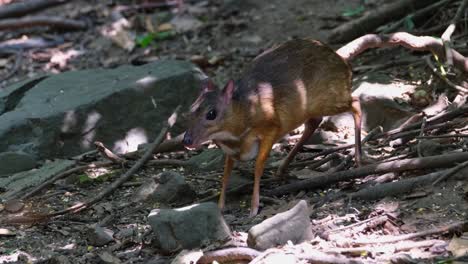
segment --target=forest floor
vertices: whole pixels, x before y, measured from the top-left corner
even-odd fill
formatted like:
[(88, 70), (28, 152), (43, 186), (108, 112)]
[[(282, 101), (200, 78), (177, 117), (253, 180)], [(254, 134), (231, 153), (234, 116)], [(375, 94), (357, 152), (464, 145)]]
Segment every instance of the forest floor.
[[(138, 35), (138, 41), (131, 51), (123, 47), (133, 44), (125, 40), (113, 40), (105, 36), (112, 26), (113, 1), (75, 1), (42, 11), (43, 14), (63, 14), (69, 18), (86, 20), (93, 25), (84, 31), (50, 31), (44, 28), (22, 29), (0, 33), (1, 40), (38, 37), (48, 41), (61, 40), (61, 45), (25, 51), (19, 64), (15, 67), (16, 54), (0, 57), (0, 76), (12, 75), (6, 80), (1, 80), (0, 87), (37, 75), (101, 67), (110, 68), (125, 64), (137, 65), (163, 59), (178, 59), (194, 61), (218, 84), (239, 76), (246, 64), (265, 49), (276, 43), (295, 37), (311, 37), (326, 42), (331, 29), (354, 18), (342, 15), (358, 10), (364, 2), (359, 0), (307, 1), (258, 0), (257, 1), (195, 1), (184, 4), (185, 14), (175, 21), (187, 31), (175, 34), (167, 22), (178, 15), (175, 7), (153, 9), (149, 11), (126, 10), (123, 14), (131, 25), (127, 30)], [(437, 229), (468, 220), (468, 169), (462, 169), (448, 181), (409, 189), (406, 193), (395, 193), (386, 197), (353, 199), (349, 195), (377, 183), (385, 183), (412, 178), (435, 171), (422, 168), (417, 170), (372, 175), (308, 191), (295, 192), (279, 196), (269, 196), (268, 192), (285, 183), (274, 182), (262, 185), (261, 211), (257, 217), (249, 219), (250, 189), (228, 195), (224, 216), (232, 231), (247, 232), (249, 228), (265, 219), (290, 208), (303, 198), (309, 203), (311, 220), (316, 233), (327, 233), (333, 242), (319, 237), (312, 243), (318, 249), (342, 248), (340, 253), (351, 259), (380, 263), (386, 261), (418, 259), (428, 263), (452, 258), (449, 248), (456, 247), (467, 250), (467, 239), (461, 242), (453, 235), (461, 233), (459, 225), (454, 233)], [(164, 170), (176, 170), (183, 174), (200, 199), (218, 193), (222, 169), (193, 173), (184, 168), (147, 166), (129, 182), (89, 210), (45, 223), (28, 224), (11, 227), (14, 236), (0, 236), (0, 262), (39, 263), (119, 263), (115, 258), (124, 263), (167, 263), (175, 256), (161, 256), (143, 245), (145, 233), (149, 228), (146, 220), (150, 210), (157, 206), (149, 204), (136, 208), (122, 207), (145, 180)], [(435, 77), (420, 54), (401, 48), (369, 51), (351, 63), (359, 69), (355, 73), (355, 81), (366, 79), (378, 69), (379, 74), (388, 76), (396, 86), (409, 84), (423, 88), (429, 95), (417, 101), (414, 94), (409, 95), (413, 108), (419, 110), (436, 101), (435, 94), (447, 85)], [(36, 195), (25, 202), (27, 208), (45, 212), (62, 209), (88, 197), (96, 195), (113, 180), (114, 172), (105, 180), (81, 183), (77, 175)], [(378, 162), (418, 157), (418, 140), (413, 138), (405, 144), (394, 148), (375, 140), (368, 143), (366, 153)], [(340, 235), (343, 240), (367, 239), (376, 242), (382, 237), (429, 231), (433, 233), (416, 235), (413, 241), (433, 241), (425, 246), (414, 244), (405, 246), (393, 244), (391, 249), (379, 244), (362, 245), (354, 250), (339, 243)], [(89, 225), (103, 221), (107, 217), (105, 226), (116, 233), (131, 229), (134, 234), (108, 246), (94, 248), (86, 240)], [(430, 146), (438, 149), (430, 153), (437, 155), (453, 150), (466, 152), (468, 145), (467, 137), (441, 138)], [(330, 162), (315, 168), (297, 166), (290, 172), (292, 182), (328, 171), (342, 162)], [(341, 146), (342, 141), (336, 141), (308, 146), (297, 156), (297, 160), (306, 161), (324, 147)], [(283, 141), (275, 147), (268, 164), (273, 164), (285, 156), (299, 130), (292, 134), (292, 139)], [(456, 10), (456, 6), (448, 6), (429, 22), (420, 27), (428, 28), (449, 21)], [(467, 133), (466, 115), (454, 120), (459, 122), (435, 132), (440, 134)], [(252, 179), (253, 163), (241, 163), (235, 172), (237, 180), (244, 183)], [(200, 151), (159, 154), (158, 158), (187, 159)], [(466, 43), (460, 53), (467, 54), (467, 25), (455, 35), (457, 43)], [(387, 1), (366, 1), (365, 10), (372, 10)], [(159, 31), (150, 37), (151, 27), (169, 27), (169, 31)], [(352, 129), (341, 129), (339, 139), (347, 138)], [(273, 174), (274, 169), (266, 169), (265, 179)], [(407, 57), (415, 60), (400, 63), (388, 64), (393, 61), (404, 61)], [(112, 262), (103, 252), (110, 252), (115, 257)], [(339, 158), (346, 158), (351, 152), (344, 150)], [(353, 168), (352, 162), (348, 162), (344, 170)], [(123, 5), (129, 4), (124, 1), (116, 1)], [(443, 31), (430, 34), (440, 35)]]

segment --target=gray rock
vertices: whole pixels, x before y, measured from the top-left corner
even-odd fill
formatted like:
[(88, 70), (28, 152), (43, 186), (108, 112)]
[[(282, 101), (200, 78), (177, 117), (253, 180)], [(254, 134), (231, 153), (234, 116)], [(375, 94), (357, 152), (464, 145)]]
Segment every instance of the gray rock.
[(185, 204), (191, 202), (195, 198), (196, 194), (186, 182), (184, 176), (176, 172), (171, 171), (167, 171), (158, 175), (141, 186), (137, 192), (135, 200), (138, 201), (149, 200), (153, 202), (161, 203), (166, 204), (176, 203), (181, 204)]
[(248, 234), (247, 244), (251, 247), (260, 250), (266, 250), (266, 249), (286, 244), (288, 240), (292, 241), (294, 243), (298, 243), (313, 238), (310, 220), (308, 214), (308, 207), (306, 201), (302, 200), (298, 202), (298, 204), (286, 212), (280, 213), (272, 217), (267, 219), (261, 223), (252, 227), (249, 231)]
[(87, 239), (91, 245), (96, 246), (103, 246), (109, 243), (114, 240), (113, 235), (114, 234), (112, 230), (105, 228), (102, 227), (98, 225), (93, 226), (87, 229)]
[[(0, 151), (20, 150), (42, 158), (72, 156), (92, 149), (94, 140), (100, 140), (113, 151), (119, 153), (136, 150), (139, 144), (147, 143), (158, 134), (162, 126), (177, 105), (182, 104), (184, 112), (199, 92), (199, 79), (203, 78), (203, 74), (191, 63), (179, 61), (159, 61), (141, 66), (123, 66), (113, 69), (96, 69), (68, 72), (26, 83), (21, 86), (0, 91), (0, 99), (2, 103), (0, 115)], [(177, 133), (184, 131), (183, 122), (177, 122), (172, 132)]]
[[(443, 153), (443, 151), (448, 147), (434, 140), (429, 139), (427, 140), (421, 140), (420, 142), (420, 146), (421, 154), (423, 157), (439, 155)], [(414, 146), (413, 150), (417, 151), (417, 146), (418, 145)]]
[(0, 154), (0, 176), (5, 175), (10, 175), (18, 172), (25, 171), (35, 168), (37, 164), (36, 160), (33, 156), (26, 153), (20, 152), (4, 152)]
[(174, 252), (183, 249), (191, 249), (201, 247), (219, 241), (225, 241), (230, 239), (230, 230), (221, 214), (216, 204), (210, 202), (208, 203), (197, 204), (177, 209), (153, 209), (149, 215), (148, 220), (152, 228), (153, 238), (153, 245), (157, 248), (164, 252)]
[(14, 197), (18, 193), (28, 188), (39, 185), (43, 182), (54, 176), (56, 174), (69, 168), (75, 164), (75, 162), (70, 160), (55, 160), (55, 161), (46, 163), (41, 167), (37, 169), (24, 172), (17, 173), (5, 178), (0, 178), (0, 186), (6, 191), (0, 194), (0, 199), (8, 200)]
[(194, 164), (197, 165), (189, 168), (188, 169), (204, 171), (210, 171), (219, 169), (223, 168), (224, 162), (224, 155), (221, 149), (206, 149), (201, 152), (201, 153), (190, 158), (189, 162)]
[(100, 260), (99, 262), (103, 264), (119, 264), (123, 262), (117, 257), (110, 253), (110, 252), (105, 251), (103, 252), (98, 254), (99, 260)]
[[(362, 131), (369, 131), (378, 126), (382, 126), (385, 131), (395, 128), (402, 124), (409, 117), (414, 114), (415, 110), (410, 107), (408, 103), (405, 103), (406, 94), (414, 92), (416, 85), (395, 85), (389, 77), (382, 74), (371, 74), (366, 75), (367, 79), (354, 84), (356, 88), (353, 92), (353, 96), (359, 97), (361, 102), (362, 116)], [(345, 140), (349, 143), (354, 143), (354, 122), (351, 114), (347, 113), (325, 118), (333, 122), (340, 131), (346, 130), (349, 135)]]

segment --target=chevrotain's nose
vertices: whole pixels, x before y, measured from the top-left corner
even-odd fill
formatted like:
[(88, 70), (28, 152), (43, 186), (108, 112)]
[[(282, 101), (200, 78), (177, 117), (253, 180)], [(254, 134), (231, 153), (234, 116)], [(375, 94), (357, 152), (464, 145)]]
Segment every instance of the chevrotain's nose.
[(193, 141), (192, 136), (188, 133), (186, 132), (183, 139), (182, 143), (186, 146), (188, 146), (192, 145)]

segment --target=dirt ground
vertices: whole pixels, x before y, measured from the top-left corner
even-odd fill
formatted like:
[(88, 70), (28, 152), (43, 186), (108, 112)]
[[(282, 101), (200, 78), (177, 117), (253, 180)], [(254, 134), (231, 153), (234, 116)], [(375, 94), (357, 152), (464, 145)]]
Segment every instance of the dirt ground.
[[(0, 33), (1, 40), (36, 36), (50, 39), (63, 38), (63, 43), (56, 47), (25, 51), (21, 64), (14, 70), (16, 55), (0, 57), (0, 75), (5, 76), (13, 70), (13, 76), (1, 82), (1, 87), (34, 75), (100, 67), (110, 68), (125, 64), (140, 64), (166, 58), (191, 60), (199, 64), (220, 85), (228, 79), (238, 77), (244, 66), (263, 50), (273, 44), (294, 37), (312, 37), (325, 42), (331, 29), (350, 19), (341, 15), (347, 10), (354, 10), (362, 4), (360, 0), (305, 1), (260, 0), (256, 1), (239, 0), (235, 1), (190, 1), (184, 6), (202, 22), (201, 26), (162, 40), (155, 41), (146, 47), (135, 47), (130, 53), (101, 34), (111, 21), (112, 1), (76, 1), (44, 11), (45, 14), (64, 14), (75, 19), (83, 19), (93, 25), (84, 31), (52, 32), (42, 29), (26, 29)], [(145, 235), (149, 229), (146, 219), (150, 210), (158, 205), (148, 204), (132, 208), (123, 206), (146, 179), (164, 170), (176, 170), (183, 174), (201, 199), (217, 193), (222, 170), (193, 173), (181, 167), (146, 167), (128, 183), (88, 211), (43, 223), (8, 226), (15, 236), (0, 236), (0, 263), (120, 263), (116, 261), (104, 262), (103, 252), (110, 252), (123, 263), (168, 263), (174, 256), (161, 256), (145, 245)], [(278, 197), (268, 196), (267, 192), (284, 183), (269, 183), (262, 185), (261, 212), (256, 218), (249, 218), (250, 188), (227, 197), (228, 204), (223, 216), (233, 231), (246, 232), (252, 226), (273, 215), (289, 208), (302, 199), (308, 202), (315, 231), (319, 233), (382, 216), (388, 217), (384, 221), (358, 233), (342, 234), (345, 238), (355, 239), (364, 238), (377, 240), (380, 236), (413, 233), (438, 227), (468, 219), (468, 186), (465, 168), (449, 182), (443, 182), (433, 187), (415, 188), (408, 193), (369, 201), (356, 200), (341, 196), (360, 190), (381, 178), (378, 174), (311, 191), (304, 191)], [(122, 171), (117, 170), (101, 180), (80, 182), (80, 175), (73, 175), (27, 201), (25, 211), (48, 212), (62, 209), (99, 193)], [(362, 250), (358, 252), (345, 252), (345, 256), (379, 263), (386, 262), (396, 255), (425, 259), (423, 264), (451, 258), (444, 245), (442, 249), (436, 245), (429, 247), (414, 248), (404, 252)], [(431, 76), (430, 70), (424, 64), (383, 66), (379, 73), (389, 76), (397, 83), (425, 83)], [(130, 12), (126, 16), (138, 36), (142, 36), (148, 31), (146, 21), (164, 21), (164, 16), (176, 16), (177, 9), (161, 8), (150, 11)], [(353, 62), (353, 67), (379, 65), (414, 54), (399, 48), (385, 51), (377, 50), (366, 53)], [(123, 238), (103, 247), (94, 247), (87, 242), (88, 225), (104, 221), (108, 228)], [(418, 156), (404, 148), (388, 150), (372, 140), (368, 147), (384, 160), (404, 154), (413, 157)], [(234, 181), (247, 182), (252, 179), (253, 163), (240, 163)], [(283, 140), (271, 154), (270, 163), (280, 160), (291, 147)], [(429, 170), (394, 173), (387, 181), (427, 174)], [(178, 152), (157, 156), (160, 158), (187, 159), (198, 152)], [(441, 231), (422, 238), (450, 242), (453, 237)], [(296, 159), (305, 160), (318, 151), (306, 148)], [(366, 9), (371, 10), (386, 2), (382, 0), (366, 1)], [(466, 121), (447, 130), (467, 133)], [(467, 139), (450, 139), (447, 143), (461, 145), (467, 151)], [(355, 81), (366, 78), (367, 70), (355, 71)], [(315, 170), (323, 172), (337, 165), (328, 163)], [(326, 242), (316, 240), (314, 245), (327, 248)], [(434, 89), (444, 82), (436, 81), (427, 89)], [(275, 169), (267, 169), (264, 179), (272, 175)], [(439, 16), (449, 21), (451, 12)], [(116, 1), (124, 5), (132, 2)], [(304, 168), (297, 167), (293, 171), (297, 172)], [(466, 33), (460, 39), (467, 41)], [(343, 157), (351, 153), (344, 151)], [(413, 140), (409, 145), (416, 146)]]

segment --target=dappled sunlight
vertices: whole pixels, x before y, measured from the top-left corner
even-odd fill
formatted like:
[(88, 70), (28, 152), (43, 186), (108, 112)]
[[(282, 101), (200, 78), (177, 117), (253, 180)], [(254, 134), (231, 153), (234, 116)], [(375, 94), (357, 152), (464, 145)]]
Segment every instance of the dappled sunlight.
[(100, 167), (96, 168), (87, 169), (86, 174), (89, 178), (94, 179), (101, 177), (99, 176), (105, 175), (111, 173), (111, 171), (109, 168), (103, 167)]
[(17, 249), (8, 254), (4, 254), (0, 255), (0, 263), (8, 263), (15, 262), (15, 263), (19, 262), (24, 263), (25, 259), (27, 260), (27, 263), (33, 263), (37, 261), (37, 259), (38, 258), (34, 257), (26, 252), (18, 249)]
[(396, 98), (402, 96), (402, 94), (413, 92), (417, 87), (416, 85), (401, 83), (403, 82), (395, 82), (387, 84), (371, 82), (364, 81), (358, 85), (353, 92), (353, 96), (358, 96), (362, 94), (364, 95), (371, 96), (391, 98)]
[(152, 76), (146, 76), (136, 81), (136, 84), (135, 89), (139, 91), (141, 90), (143, 91), (152, 88), (155, 84), (155, 83), (159, 81), (159, 78)]
[(258, 83), (258, 91), (257, 98), (258, 104), (261, 108), (262, 111), (266, 118), (273, 118), (274, 116), (275, 109), (274, 108), (274, 94), (272, 85), (269, 83), (264, 83), (266, 82), (262, 83)]
[(71, 110), (66, 112), (63, 119), (63, 123), (61, 128), (61, 132), (64, 133), (68, 133), (72, 131), (74, 127), (76, 127), (78, 121), (77, 120), (76, 112), (73, 110)]
[(89, 114), (86, 120), (83, 130), (82, 129), (83, 138), (81, 142), (81, 146), (86, 149), (89, 149), (94, 140), (95, 135), (96, 133), (95, 128), (97, 123), (101, 120), (102, 116), (101, 114), (95, 111), (93, 111), (93, 112)]
[(304, 83), (301, 79), (298, 79), (294, 81), (295, 87), (299, 95), (300, 105), (301, 109), (305, 111), (307, 107), (307, 89)]
[(138, 145), (148, 143), (148, 137), (145, 130), (142, 128), (134, 128), (127, 132), (127, 133), (124, 139), (119, 140), (115, 142), (113, 149), (114, 153), (118, 153), (118, 154), (130, 152), (135, 151), (138, 149)]
[(65, 51), (55, 49), (51, 51), (50, 56), (51, 54), (50, 62), (45, 65), (45, 70), (50, 71), (51, 71), (56, 68), (60, 70), (64, 70), (67, 68), (69, 60), (76, 58), (81, 55), (82, 55), (86, 52), (83, 51), (74, 49), (70, 49)]

